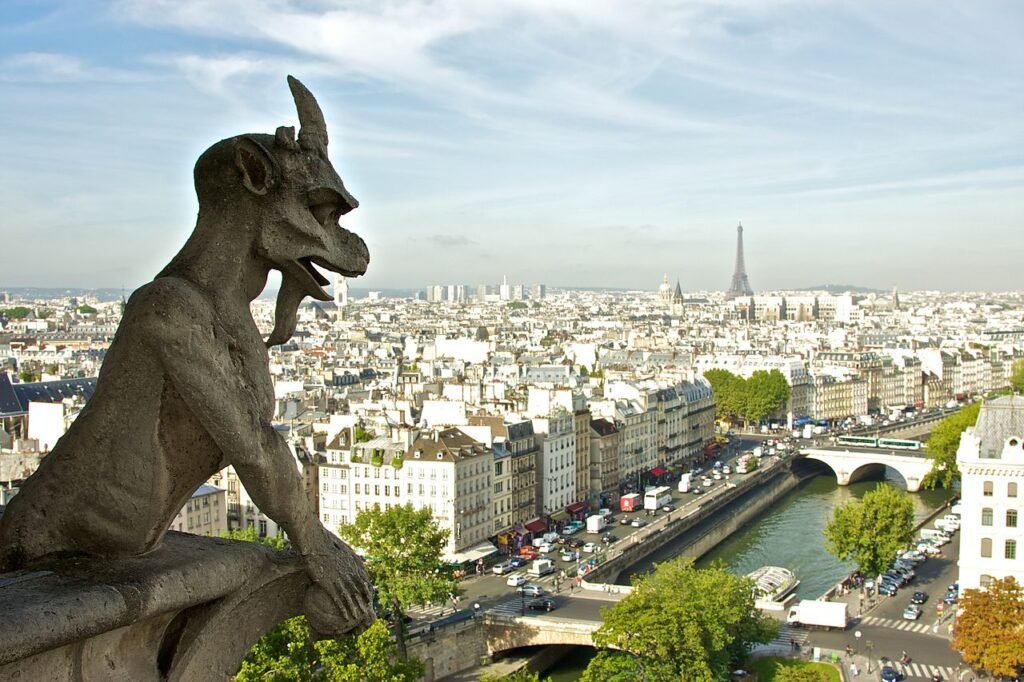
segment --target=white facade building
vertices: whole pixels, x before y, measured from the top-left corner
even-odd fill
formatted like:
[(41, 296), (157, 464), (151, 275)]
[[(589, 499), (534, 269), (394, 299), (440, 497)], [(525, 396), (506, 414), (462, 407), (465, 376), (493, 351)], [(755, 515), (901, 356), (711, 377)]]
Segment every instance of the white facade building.
[(538, 515), (552, 514), (561, 510), (577, 501), (576, 480), (576, 435), (572, 413), (560, 407), (554, 407), (551, 416), (532, 419), (540, 446), (539, 457), (540, 473), (537, 482), (541, 493), (538, 497)]
[(965, 430), (956, 456), (962, 484), (962, 515), (959, 575), (961, 589), (983, 587), (992, 579), (1013, 576), (1019, 584), (1024, 584), (1024, 466), (1024, 396), (1003, 396), (983, 404), (976, 425)]

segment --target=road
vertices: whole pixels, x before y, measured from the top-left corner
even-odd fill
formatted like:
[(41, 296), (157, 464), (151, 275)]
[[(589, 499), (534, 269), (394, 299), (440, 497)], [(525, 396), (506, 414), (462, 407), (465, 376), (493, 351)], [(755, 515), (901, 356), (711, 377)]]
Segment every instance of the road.
[[(955, 679), (960, 655), (949, 647), (952, 609), (944, 608), (944, 619), (940, 622), (937, 616), (937, 607), (946, 591), (947, 586), (956, 581), (960, 535), (956, 533), (952, 541), (943, 548), (942, 556), (929, 559), (916, 568), (916, 577), (893, 597), (883, 597), (860, 618), (854, 618), (850, 627), (844, 632), (811, 632), (807, 639), (812, 646), (843, 650), (848, 644), (858, 652), (856, 659), (862, 670), (866, 669), (866, 657), (870, 653), (872, 660), (872, 670), (877, 671), (883, 658), (896, 662), (905, 650), (912, 660), (905, 679), (929, 679), (934, 670), (946, 680)], [(928, 596), (921, 618), (916, 621), (904, 620), (902, 614), (914, 591), (924, 591)], [(858, 630), (862, 635), (859, 641), (855, 634)], [(853, 607), (851, 616), (857, 612)]]
[[(599, 618), (600, 606), (606, 605), (603, 596), (582, 595), (576, 590), (570, 595), (568, 591), (569, 578), (576, 574), (576, 562), (562, 562), (557, 551), (545, 556), (553, 560), (557, 568), (564, 571), (566, 578), (562, 583), (560, 592), (555, 594), (555, 574), (536, 578), (526, 574), (525, 569), (518, 569), (512, 573), (498, 576), (490, 572), (490, 565), (483, 576), (469, 576), (458, 583), (461, 591), (458, 601), (411, 609), (408, 614), (415, 622), (409, 626), (414, 630), (426, 623), (460, 609), (473, 608), (473, 604), (479, 604), (482, 611), (493, 610), (506, 613), (511, 609), (522, 610), (516, 588), (506, 585), (509, 575), (527, 575), (528, 581), (540, 584), (548, 595), (555, 595), (559, 610), (565, 617), (591, 619)], [(733, 474), (724, 480), (713, 481), (708, 491), (702, 495), (680, 493), (673, 488), (673, 515), (681, 515), (695, 509), (706, 499), (712, 498), (724, 490), (728, 480), (742, 475)], [(607, 530), (617, 538), (617, 542), (629, 542), (633, 535), (642, 530), (621, 523), (622, 519), (642, 518), (645, 522), (651, 520), (644, 512), (629, 514), (618, 512)], [(741, 453), (759, 445), (767, 436), (742, 435), (734, 438), (727, 451), (723, 451), (721, 459), (724, 463), (730, 463)], [(579, 532), (574, 537), (587, 541), (600, 541), (600, 535)], [(591, 555), (581, 552), (581, 560), (586, 561)], [(765, 457), (764, 464), (774, 461), (773, 457)], [(655, 516), (662, 517), (665, 513), (659, 511)], [(576, 600), (583, 602), (577, 607)], [(576, 612), (583, 615), (568, 615)]]

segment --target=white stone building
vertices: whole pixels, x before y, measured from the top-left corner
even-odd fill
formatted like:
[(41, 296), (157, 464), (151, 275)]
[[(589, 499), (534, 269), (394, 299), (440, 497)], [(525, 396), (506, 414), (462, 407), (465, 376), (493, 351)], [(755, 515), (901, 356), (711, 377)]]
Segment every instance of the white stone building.
[(539, 473), (537, 483), (540, 493), (537, 500), (539, 508), (538, 515), (552, 514), (561, 511), (577, 501), (576, 440), (575, 425), (573, 414), (560, 406), (555, 406), (549, 416), (532, 419), (539, 447), (538, 457)]
[(203, 484), (197, 488), (169, 526), (169, 530), (191, 533), (197, 535), (217, 537), (225, 534), (229, 530), (227, 515), (227, 490), (207, 484)]
[(983, 587), (992, 579), (1013, 576), (1019, 583), (1024, 584), (1024, 463), (1024, 396), (1003, 396), (984, 403), (975, 426), (964, 431), (957, 454), (958, 467), (961, 473), (962, 499), (962, 517), (959, 565), (959, 578), (961, 589)]

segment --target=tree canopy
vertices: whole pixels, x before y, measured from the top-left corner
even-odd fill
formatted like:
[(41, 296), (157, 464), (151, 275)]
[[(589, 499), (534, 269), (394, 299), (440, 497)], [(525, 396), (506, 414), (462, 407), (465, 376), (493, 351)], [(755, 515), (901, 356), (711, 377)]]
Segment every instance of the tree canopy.
[(354, 547), (359, 548), (367, 559), (367, 568), (381, 607), (399, 626), (399, 654), (406, 657), (403, 616), (410, 606), (436, 602), (443, 603), (459, 592), (453, 567), (443, 564), (443, 554), (450, 534), (433, 520), (430, 508), (415, 509), (411, 504), (393, 506), (389, 509), (381, 509), (378, 505), (360, 512), (353, 523), (340, 525), (338, 529), (339, 536)]
[(966, 589), (959, 604), (962, 611), (957, 618), (952, 647), (960, 652), (965, 662), (992, 675), (1002, 677), (1015, 677), (1024, 671), (1024, 622), (1024, 588), (1011, 576), (991, 581), (986, 589)]
[(723, 418), (739, 418), (749, 421), (760, 421), (785, 406), (791, 394), (791, 390), (785, 376), (777, 369), (755, 371), (748, 380), (723, 369), (712, 369), (704, 372), (704, 377), (710, 385), (715, 396), (717, 415)]
[(936, 424), (926, 443), (927, 454), (932, 460), (932, 468), (924, 478), (921, 485), (931, 490), (937, 487), (950, 488), (959, 475), (956, 460), (956, 454), (963, 431), (976, 423), (980, 409), (981, 403), (975, 402), (948, 416)]
[(629, 595), (602, 614), (604, 623), (593, 635), (595, 645), (606, 648), (616, 647), (619, 651), (603, 651), (592, 661), (584, 680), (645, 679), (651, 682), (686, 680), (692, 682), (711, 682), (726, 678), (732, 667), (744, 660), (753, 644), (770, 642), (777, 634), (777, 623), (755, 609), (752, 580), (730, 574), (720, 563), (706, 569), (695, 569), (691, 558), (681, 558), (656, 566), (654, 573), (634, 579), (634, 589)]
[(24, 306), (15, 306), (0, 311), (0, 315), (8, 319), (24, 319), (31, 313), (31, 309)]
[(1018, 360), (1013, 363), (1010, 381), (1011, 387), (1015, 392), (1024, 394), (1024, 360)]
[(853, 560), (866, 575), (875, 576), (887, 570), (899, 550), (907, 545), (912, 538), (914, 525), (913, 503), (906, 492), (881, 482), (875, 489), (865, 494), (861, 500), (853, 500), (834, 509), (823, 532), (826, 550), (841, 560)]
[(235, 529), (221, 534), (221, 537), (233, 540), (250, 542), (262, 544), (277, 549), (285, 549), (289, 546), (285, 536), (268, 536), (261, 538), (257, 535), (255, 527), (248, 527), (244, 529)]

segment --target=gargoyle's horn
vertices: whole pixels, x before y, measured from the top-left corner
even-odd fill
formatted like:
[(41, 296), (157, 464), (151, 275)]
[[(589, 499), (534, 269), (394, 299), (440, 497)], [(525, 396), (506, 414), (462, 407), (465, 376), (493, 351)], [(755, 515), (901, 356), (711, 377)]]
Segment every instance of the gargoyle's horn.
[(300, 129), (298, 135), (298, 144), (305, 149), (326, 153), (328, 142), (328, 136), (324, 116), (314, 96), (300, 81), (289, 74), (287, 79), (296, 106), (300, 124)]

